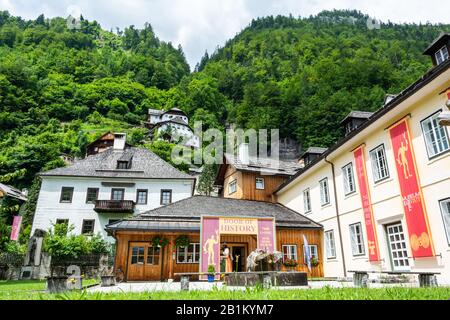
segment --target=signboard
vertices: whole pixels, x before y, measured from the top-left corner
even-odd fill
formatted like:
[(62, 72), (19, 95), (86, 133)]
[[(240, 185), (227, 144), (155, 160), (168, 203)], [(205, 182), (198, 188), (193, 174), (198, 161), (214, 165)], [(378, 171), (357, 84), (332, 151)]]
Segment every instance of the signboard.
[(415, 161), (413, 146), (410, 137), (407, 119), (403, 120), (390, 127), (389, 130), (394, 155), (401, 194), (412, 252), (414, 258), (426, 257), (430, 257), (434, 256), (434, 249), (428, 222), (427, 214), (419, 181), (419, 178)]
[(366, 165), (364, 154), (364, 145), (358, 148), (354, 151), (354, 155), (356, 167), (356, 171), (359, 185), (365, 224), (366, 228), (368, 244), (369, 254), (369, 262), (376, 262), (380, 260), (380, 256), (379, 252), (376, 228), (374, 221), (373, 209), (371, 200), (367, 174)]
[(20, 216), (14, 216), (12, 228), (10, 238), (11, 241), (18, 241), (19, 237), (20, 230), (22, 219), (22, 217)]
[[(275, 222), (274, 218), (255, 218), (227, 217), (202, 216), (201, 221), (201, 243), (200, 272), (207, 273), (209, 265), (214, 265), (216, 272), (220, 272), (220, 265), (221, 235), (256, 235), (258, 248), (270, 252), (274, 252), (276, 243), (275, 238)], [(206, 277), (200, 277), (202, 281)]]

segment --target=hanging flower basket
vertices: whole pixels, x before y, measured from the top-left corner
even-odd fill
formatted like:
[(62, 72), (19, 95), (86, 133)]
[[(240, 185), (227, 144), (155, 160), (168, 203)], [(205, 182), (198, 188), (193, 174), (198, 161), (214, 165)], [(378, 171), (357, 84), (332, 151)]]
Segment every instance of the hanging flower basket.
[(319, 263), (318, 259), (314, 258), (315, 257), (311, 257), (311, 265), (312, 267), (316, 267), (320, 264)]
[(163, 248), (169, 244), (169, 239), (163, 237), (157, 236), (152, 239), (152, 244), (154, 248), (158, 247)]
[(181, 235), (175, 239), (175, 243), (176, 247), (188, 247), (190, 244), (190, 240), (188, 236), (184, 235)]

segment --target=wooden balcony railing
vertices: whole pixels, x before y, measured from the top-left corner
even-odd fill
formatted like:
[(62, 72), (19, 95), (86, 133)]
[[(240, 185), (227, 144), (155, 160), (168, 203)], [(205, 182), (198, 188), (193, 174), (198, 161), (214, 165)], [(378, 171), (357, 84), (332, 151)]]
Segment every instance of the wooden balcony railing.
[(98, 212), (99, 213), (133, 213), (135, 205), (134, 201), (128, 200), (97, 200), (95, 203), (94, 211)]

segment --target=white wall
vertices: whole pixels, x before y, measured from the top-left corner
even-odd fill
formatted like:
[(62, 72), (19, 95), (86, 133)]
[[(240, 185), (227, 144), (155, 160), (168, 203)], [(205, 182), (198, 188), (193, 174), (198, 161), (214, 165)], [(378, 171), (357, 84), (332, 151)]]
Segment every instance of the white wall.
[[(168, 189), (172, 190), (172, 201), (175, 202), (192, 196), (193, 181), (189, 180), (149, 179), (130, 180), (124, 181), (118, 180), (93, 178), (59, 177), (43, 177), (42, 183), (33, 223), (32, 235), (35, 229), (39, 229), (48, 230), (57, 219), (69, 219), (69, 224), (75, 225), (74, 234), (80, 234), (83, 220), (95, 220), (94, 233), (100, 232), (104, 237), (108, 237), (104, 229), (110, 219), (122, 219), (128, 216), (121, 214), (110, 214), (98, 213), (93, 210), (95, 204), (90, 204), (86, 203), (86, 198), (87, 188), (99, 188), (98, 200), (111, 200), (111, 187), (102, 186), (102, 182), (132, 182), (136, 184), (132, 187), (125, 187), (125, 196), (124, 200), (132, 200), (136, 202), (136, 191), (139, 189), (148, 189), (148, 198), (147, 205), (135, 205), (135, 215), (155, 208), (160, 207), (160, 193), (162, 189)], [(74, 187), (72, 203), (60, 203), (61, 187)], [(107, 238), (113, 242), (112, 236)]]
[[(407, 242), (408, 256), (412, 257), (406, 223), (393, 152), (387, 127), (409, 114), (408, 122), (416, 159), (417, 167), (437, 257), (418, 259), (409, 259), (411, 271), (442, 272), (437, 281), (442, 284), (450, 284), (450, 248), (445, 232), (439, 201), (450, 197), (450, 151), (430, 161), (428, 157), (420, 122), (440, 109), (445, 107), (446, 97), (440, 93), (450, 86), (450, 71), (447, 71), (432, 83), (407, 100), (348, 142), (342, 145), (339, 150), (331, 154), (328, 159), (335, 164), (336, 184), (345, 261), (347, 270), (392, 270), (391, 261), (386, 235), (386, 225), (398, 222), (402, 223)], [(303, 190), (311, 187), (312, 206), (313, 212), (308, 216), (315, 221), (324, 225), (324, 231), (334, 230), (337, 255), (336, 259), (328, 259), (322, 257), (326, 277), (343, 276), (342, 255), (339, 246), (339, 238), (335, 204), (333, 201), (330, 207), (320, 207), (319, 181), (326, 176), (330, 177), (330, 193), (333, 197), (331, 174), (331, 166), (323, 161), (302, 175), (278, 194), (278, 202), (304, 214), (303, 203)], [(355, 164), (352, 151), (363, 143), (365, 144), (365, 154), (369, 188), (378, 238), (378, 244), (382, 261), (378, 263), (369, 263), (368, 258), (367, 238), (358, 183), (356, 176), (356, 193), (348, 196), (344, 195), (343, 167), (352, 161), (354, 173), (356, 175)], [(390, 177), (379, 184), (374, 182), (369, 151), (384, 143)], [(349, 224), (362, 222), (366, 255), (359, 257), (352, 257), (349, 229)]]

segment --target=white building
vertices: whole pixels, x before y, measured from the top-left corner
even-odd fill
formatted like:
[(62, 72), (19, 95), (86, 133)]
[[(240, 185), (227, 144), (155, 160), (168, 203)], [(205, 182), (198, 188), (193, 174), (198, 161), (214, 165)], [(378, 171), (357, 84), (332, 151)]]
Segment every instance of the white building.
[[(450, 99), (450, 61), (447, 54), (445, 59), (436, 63), (435, 56), (450, 44), (448, 35), (436, 41), (433, 48), (428, 54), (432, 56), (435, 66), (421, 78), (383, 106), (363, 123), (352, 127), (344, 138), (304, 168), (275, 192), (280, 203), (305, 215), (324, 226), (324, 254), (322, 258), (325, 277), (340, 277), (353, 275), (348, 271), (369, 271), (424, 272), (441, 273), (437, 277), (439, 284), (450, 284), (450, 142), (448, 128), (438, 125), (438, 117)], [(353, 116), (346, 121), (354, 121)]]
[(42, 183), (33, 223), (32, 232), (36, 229), (49, 230), (54, 223), (67, 223), (75, 227), (73, 234), (95, 234), (100, 233), (106, 237), (104, 229), (106, 225), (129, 216), (136, 215), (192, 196), (195, 185), (195, 178), (178, 170), (147, 149), (130, 147), (125, 144), (125, 135), (120, 135), (114, 141), (114, 146), (101, 153), (89, 156), (85, 159), (76, 162), (68, 167), (60, 168), (41, 173)]
[(199, 137), (196, 137), (192, 129), (189, 125), (189, 119), (185, 112), (177, 108), (173, 108), (167, 111), (153, 109), (149, 109), (149, 112), (147, 125), (151, 131), (152, 136), (157, 136), (161, 139), (177, 143), (181, 140), (182, 144), (188, 147), (199, 148), (200, 144)]

